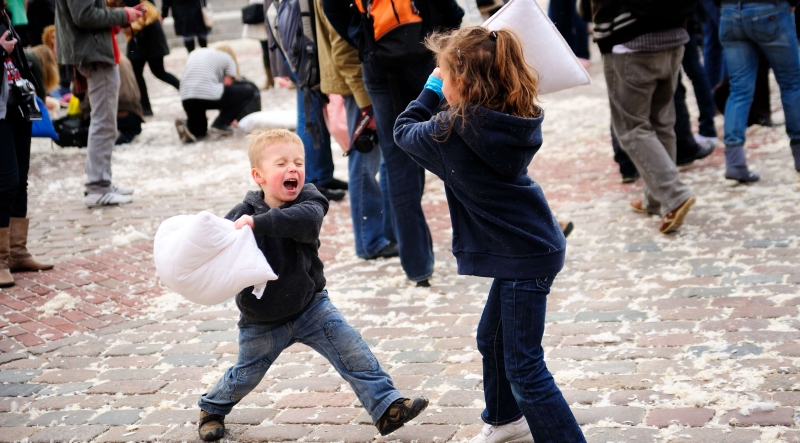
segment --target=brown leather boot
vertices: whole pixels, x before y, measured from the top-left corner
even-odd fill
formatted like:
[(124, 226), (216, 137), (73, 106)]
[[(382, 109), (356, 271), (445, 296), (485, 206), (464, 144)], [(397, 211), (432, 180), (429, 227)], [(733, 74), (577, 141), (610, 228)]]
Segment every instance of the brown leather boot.
[(14, 285), (14, 280), (9, 270), (8, 264), (10, 253), (10, 243), (9, 239), (10, 235), (10, 229), (6, 227), (7, 228), (0, 228), (0, 287), (9, 287)]
[(8, 261), (8, 267), (11, 272), (21, 272), (47, 270), (53, 268), (53, 264), (47, 263), (42, 263), (35, 260), (28, 251), (26, 246), (27, 242), (29, 223), (29, 219), (25, 218), (16, 218), (12, 217), (10, 221), (10, 257)]

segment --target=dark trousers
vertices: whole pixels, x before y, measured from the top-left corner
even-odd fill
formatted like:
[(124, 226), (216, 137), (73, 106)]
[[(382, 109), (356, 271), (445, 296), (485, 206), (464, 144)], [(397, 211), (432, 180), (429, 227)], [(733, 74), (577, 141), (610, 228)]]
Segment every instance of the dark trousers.
[(10, 106), (7, 111), (6, 118), (0, 120), (0, 228), (9, 227), (10, 217), (25, 217), (27, 213), (27, 182), (30, 160), (31, 136), (31, 123), (22, 116), (16, 106)]
[(131, 62), (136, 79), (141, 95), (141, 104), (144, 111), (151, 110), (151, 106), (148, 93), (147, 88), (143, 74), (145, 64), (149, 65), (151, 71), (156, 78), (164, 82), (169, 84), (177, 89), (179, 88), (179, 79), (173, 75), (165, 71), (164, 66), (163, 57), (146, 59), (132, 59)]
[(690, 40), (685, 45), (684, 57), (682, 61), (682, 66), (687, 77), (691, 80), (699, 110), (699, 134), (708, 137), (717, 137), (717, 132), (714, 123), (714, 119), (716, 112), (712, 90), (712, 86), (709, 82), (703, 65), (700, 59), (700, 54), (696, 38), (694, 32), (689, 32)]
[(245, 84), (235, 84), (230, 86), (225, 86), (222, 97), (218, 100), (191, 99), (183, 100), (182, 104), (187, 116), (187, 125), (191, 133), (198, 137), (206, 135), (207, 131), (207, 122), (206, 111), (210, 109), (217, 109), (221, 112), (211, 125), (218, 128), (224, 128), (230, 125), (235, 119), (239, 118), (243, 110), (250, 104), (255, 92), (252, 86)]
[(576, 10), (576, 2), (572, 0), (551, 0), (548, 9), (548, 15), (551, 20), (577, 57), (588, 60), (590, 58), (589, 47), (589, 37), (587, 24)]

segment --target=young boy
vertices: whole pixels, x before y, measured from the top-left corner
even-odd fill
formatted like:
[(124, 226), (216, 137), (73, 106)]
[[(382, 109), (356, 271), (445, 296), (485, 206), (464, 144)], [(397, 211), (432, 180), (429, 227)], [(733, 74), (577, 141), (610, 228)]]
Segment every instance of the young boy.
[(242, 290), (235, 298), (241, 313), (239, 322), (238, 359), (209, 392), (202, 395), (198, 403), (201, 409), (198, 428), (201, 439), (211, 441), (222, 438), (224, 433), (224, 418), (241, 399), (255, 388), (282, 351), (294, 343), (304, 343), (323, 355), (351, 386), (360, 402), (370, 414), (379, 432), (386, 435), (398, 429), (426, 408), (428, 400), (423, 397), (412, 399), (403, 398), (357, 331), (349, 325), (327, 296), (322, 263), (318, 255), (320, 229), (329, 201), (311, 184), (303, 185), (305, 177), (303, 143), (297, 135), (285, 130), (269, 130), (252, 135), (249, 151), (252, 178), (262, 190), (248, 192), (244, 201), (231, 210), (226, 219), (234, 220), (237, 230), (248, 224), (253, 230), (258, 245), (279, 278), (268, 283), (261, 299), (252, 294), (252, 287)]

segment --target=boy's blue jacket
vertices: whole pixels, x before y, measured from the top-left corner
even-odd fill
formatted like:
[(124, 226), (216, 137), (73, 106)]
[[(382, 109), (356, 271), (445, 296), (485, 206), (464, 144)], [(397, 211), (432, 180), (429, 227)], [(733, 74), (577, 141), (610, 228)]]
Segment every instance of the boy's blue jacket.
[(394, 135), (396, 143), (418, 163), (444, 181), (450, 211), (453, 234), (452, 248), (458, 264), (458, 273), (503, 279), (530, 279), (556, 275), (563, 268), (566, 243), (561, 230), (551, 211), (540, 186), (527, 175), (527, 167), (542, 144), (541, 125), (543, 118), (521, 118), (478, 107), (468, 116), (465, 127), (457, 120), (449, 137), (441, 143), (443, 122), (433, 115), (440, 103), (439, 95), (425, 88), (416, 101), (412, 101), (396, 121)]
[(261, 299), (252, 294), (252, 286), (241, 291), (236, 297), (236, 302), (242, 314), (252, 321), (271, 324), (284, 323), (298, 317), (306, 308), (316, 294), (324, 289), (326, 282), (323, 272), (323, 265), (318, 255), (319, 235), (324, 217), (328, 210), (329, 203), (313, 184), (305, 184), (295, 200), (271, 209), (264, 201), (264, 191), (249, 191), (244, 200), (230, 211), (224, 218), (234, 221), (243, 215), (249, 215), (253, 217), (255, 227), (253, 231), (257, 244), (279, 279), (268, 282)]

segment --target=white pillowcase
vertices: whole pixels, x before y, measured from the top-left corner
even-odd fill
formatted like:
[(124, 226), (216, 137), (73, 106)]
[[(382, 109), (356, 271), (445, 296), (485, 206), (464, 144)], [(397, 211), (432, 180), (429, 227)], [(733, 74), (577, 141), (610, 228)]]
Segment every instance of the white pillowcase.
[(491, 30), (499, 30), (505, 27), (515, 30), (521, 37), (526, 62), (536, 70), (539, 79), (538, 88), (538, 94), (545, 94), (583, 85), (591, 85), (591, 78), (549, 18), (540, 7), (535, 0), (511, 0), (496, 13), (481, 25)]
[(236, 230), (233, 222), (204, 211), (196, 215), (182, 215), (171, 217), (160, 224), (154, 240), (154, 257), (157, 273), (167, 287), (191, 301), (204, 305), (213, 305), (223, 302), (249, 286), (255, 286), (254, 295), (260, 298), (267, 282), (278, 278), (257, 246), (252, 230), (249, 226)]

